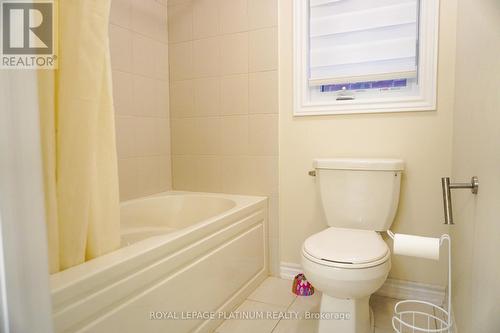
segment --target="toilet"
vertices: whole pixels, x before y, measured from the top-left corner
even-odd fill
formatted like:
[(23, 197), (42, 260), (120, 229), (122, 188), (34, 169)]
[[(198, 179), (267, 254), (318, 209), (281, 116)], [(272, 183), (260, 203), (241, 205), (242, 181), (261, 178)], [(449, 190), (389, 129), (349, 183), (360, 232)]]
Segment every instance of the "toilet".
[(306, 239), (302, 247), (302, 267), (306, 277), (316, 289), (322, 292), (320, 308), (321, 313), (318, 328), (318, 333), (372, 333), (374, 320), (369, 304), (370, 295), (380, 288), (385, 281), (391, 268), (390, 251), (379, 233), (388, 230), (393, 222), (399, 200), (401, 178), (405, 163), (398, 159), (314, 159), (314, 165), (317, 185), (328, 228)]

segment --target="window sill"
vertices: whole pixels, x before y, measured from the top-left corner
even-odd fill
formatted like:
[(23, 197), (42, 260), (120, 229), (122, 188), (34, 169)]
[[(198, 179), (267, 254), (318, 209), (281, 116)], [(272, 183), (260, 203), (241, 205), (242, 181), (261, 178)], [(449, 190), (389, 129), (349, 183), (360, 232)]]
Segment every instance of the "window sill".
[(309, 116), (332, 115), (358, 114), (377, 113), (413, 112), (430, 111), (436, 111), (436, 100), (435, 96), (431, 96), (428, 98), (423, 98), (403, 99), (396, 100), (392, 99), (377, 99), (376, 101), (370, 100), (362, 101), (356, 100), (337, 102), (334, 104), (315, 104), (311, 103), (307, 104), (303, 104), (296, 100), (296, 103), (294, 109), (294, 116)]

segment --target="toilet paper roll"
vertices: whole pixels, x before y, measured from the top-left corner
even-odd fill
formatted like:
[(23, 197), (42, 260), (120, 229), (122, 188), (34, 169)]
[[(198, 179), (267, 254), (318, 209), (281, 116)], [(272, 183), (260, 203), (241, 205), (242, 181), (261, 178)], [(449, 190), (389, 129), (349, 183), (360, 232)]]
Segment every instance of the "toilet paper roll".
[(410, 235), (402, 234), (395, 234), (394, 239), (394, 254), (416, 257), (425, 258), (435, 260), (439, 260), (440, 240), (439, 238), (433, 238)]

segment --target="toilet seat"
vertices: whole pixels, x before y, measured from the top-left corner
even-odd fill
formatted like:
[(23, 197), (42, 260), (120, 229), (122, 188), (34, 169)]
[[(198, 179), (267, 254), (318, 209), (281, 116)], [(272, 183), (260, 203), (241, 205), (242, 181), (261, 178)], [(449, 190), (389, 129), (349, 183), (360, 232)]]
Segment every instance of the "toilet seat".
[(379, 234), (374, 231), (331, 227), (309, 237), (304, 243), (302, 251), (304, 256), (309, 260), (321, 265), (342, 268), (365, 268), (379, 265), (387, 261), (390, 257), (390, 252), (388, 247)]

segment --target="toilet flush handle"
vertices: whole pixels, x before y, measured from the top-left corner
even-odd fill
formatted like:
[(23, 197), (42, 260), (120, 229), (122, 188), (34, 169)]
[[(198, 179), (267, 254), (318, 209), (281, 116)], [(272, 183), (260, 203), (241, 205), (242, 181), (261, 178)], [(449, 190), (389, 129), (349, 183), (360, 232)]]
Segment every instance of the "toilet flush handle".
[(308, 172), (308, 175), (314, 177), (316, 176), (316, 170), (312, 170)]

